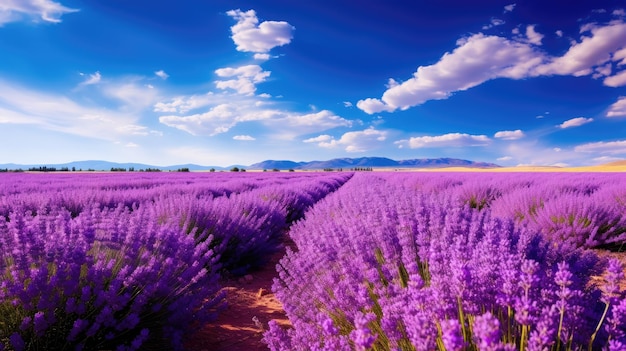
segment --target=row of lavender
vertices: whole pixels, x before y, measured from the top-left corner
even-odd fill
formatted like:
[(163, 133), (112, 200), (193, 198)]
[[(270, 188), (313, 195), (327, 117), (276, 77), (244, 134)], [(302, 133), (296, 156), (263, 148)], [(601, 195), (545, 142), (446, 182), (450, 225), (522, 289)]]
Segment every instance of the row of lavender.
[[(601, 259), (588, 248), (609, 245), (615, 247), (624, 243), (626, 227), (626, 174), (593, 174), (401, 173), (366, 173), (356, 175), (337, 192), (327, 197), (307, 212), (305, 219), (291, 226), (290, 234), (297, 246), (297, 251), (288, 251), (277, 267), (278, 273), (273, 288), (294, 328), (284, 329), (273, 321), (263, 338), (272, 350), (561, 350), (590, 349), (626, 350), (626, 298), (618, 287), (625, 274), (619, 261)], [(592, 283), (592, 278), (604, 272), (607, 280), (601, 288)]]
[(158, 197), (171, 194), (192, 194), (197, 197), (213, 197), (228, 196), (266, 187), (279, 186), (288, 182), (312, 180), (320, 176), (314, 173), (248, 173), (236, 174), (219, 172), (217, 173), (161, 173), (157, 174), (147, 173), (100, 173), (74, 174), (70, 173), (52, 174), (47, 173), (41, 174), (34, 173), (24, 174), (4, 174), (0, 183), (0, 215), (5, 215), (17, 206), (33, 210), (58, 206), (64, 207), (75, 215), (81, 212), (86, 204), (98, 204), (102, 207), (114, 208), (120, 204), (130, 207), (137, 203), (151, 201)]
[(224, 297), (220, 292), (219, 279), (221, 274), (241, 274), (262, 264), (281, 244), (281, 237), (292, 221), (301, 217), (305, 210), (347, 181), (352, 174), (226, 174), (171, 174), (154, 173), (129, 176), (124, 174), (6, 174), (0, 183), (0, 201), (3, 205), (0, 215), (0, 350), (106, 349), (127, 350), (150, 348), (181, 349), (186, 334), (214, 319), (224, 305)]

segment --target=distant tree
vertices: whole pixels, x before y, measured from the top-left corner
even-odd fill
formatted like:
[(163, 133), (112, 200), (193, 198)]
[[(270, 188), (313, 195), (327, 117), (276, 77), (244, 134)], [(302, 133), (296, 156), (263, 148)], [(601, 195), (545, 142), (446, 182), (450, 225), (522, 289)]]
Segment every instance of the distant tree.
[(210, 168), (209, 172), (215, 172), (215, 169), (214, 168)]
[(134, 167), (129, 167), (129, 171), (128, 169), (129, 172), (134, 172)]
[(72, 172), (75, 172), (76, 170), (76, 168), (74, 167), (72, 167)]
[(279, 172), (281, 171), (277, 168), (273, 168), (272, 171), (275, 172)]
[(180, 168), (176, 171), (179, 172), (190, 172), (190, 169), (186, 167), (182, 167), (184, 168)]
[(241, 167), (240, 172), (246, 172), (246, 170), (242, 168)]
[(295, 170), (293, 169), (289, 169), (289, 172), (295, 172)]
[(229, 170), (232, 172), (238, 172), (241, 170), (237, 167), (234, 167)]

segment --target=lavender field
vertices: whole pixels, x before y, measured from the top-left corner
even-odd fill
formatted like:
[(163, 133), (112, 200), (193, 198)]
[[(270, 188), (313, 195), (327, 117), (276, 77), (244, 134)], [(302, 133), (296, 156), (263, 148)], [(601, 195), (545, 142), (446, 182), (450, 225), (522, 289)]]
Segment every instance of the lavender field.
[(269, 257), (283, 249), (285, 240), (294, 242), (278, 265), (273, 288), (292, 324), (288, 329), (270, 321), (263, 338), (271, 350), (626, 350), (626, 299), (621, 287), (625, 269), (617, 258), (606, 259), (606, 253), (620, 253), (626, 238), (626, 175), (619, 173), (428, 173), (397, 172), (219, 173), (4, 174), (0, 175), (0, 350), (97, 350), (184, 349), (185, 338), (226, 311), (221, 284), (224, 279), (241, 276), (266, 265)]
[(224, 306), (224, 295), (220, 291), (220, 278), (241, 275), (264, 264), (266, 259), (279, 248), (288, 226), (303, 215), (305, 210), (347, 181), (352, 174), (299, 173), (286, 175), (277, 173), (248, 174), (217, 173), (213, 174), (142, 173), (136, 174), (2, 174), (0, 189), (0, 350), (95, 350), (182, 349), (185, 338), (206, 323), (212, 322)]

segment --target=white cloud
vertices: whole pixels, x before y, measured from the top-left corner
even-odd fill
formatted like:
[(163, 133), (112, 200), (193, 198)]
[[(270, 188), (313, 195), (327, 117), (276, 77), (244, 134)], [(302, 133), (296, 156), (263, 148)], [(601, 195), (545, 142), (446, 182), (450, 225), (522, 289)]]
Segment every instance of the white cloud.
[[(561, 57), (551, 57), (536, 47), (541, 44), (543, 35), (534, 31), (535, 26), (527, 26), (525, 38), (511, 39), (479, 33), (457, 41), (457, 47), (451, 52), (446, 53), (434, 65), (420, 66), (410, 79), (389, 87), (380, 98), (368, 98), (358, 101), (357, 107), (369, 114), (385, 111), (392, 112), (398, 109), (404, 110), (431, 100), (447, 99), (455, 92), (467, 90), (490, 80), (499, 78), (520, 79), (539, 76), (560, 75), (584, 76), (594, 74), (594, 78), (602, 78), (611, 73), (607, 64), (617, 63), (619, 67), (626, 59), (626, 24), (622, 21), (614, 21), (604, 25), (591, 24), (581, 26), (581, 42), (573, 42), (567, 52)], [(605, 84), (612, 86), (623, 86), (626, 79), (621, 72), (605, 79)]]
[(353, 106), (352, 102), (346, 101), (343, 102), (344, 107), (351, 107)]
[(158, 97), (158, 92), (156, 89), (148, 87), (144, 85), (137, 84), (137, 82), (132, 80), (124, 80), (120, 82), (110, 82), (103, 87), (103, 91), (105, 95), (112, 97), (123, 103), (122, 109), (129, 111), (134, 111), (141, 110), (153, 106)]
[(319, 135), (319, 136), (303, 140), (304, 143), (317, 143), (328, 142), (333, 139), (330, 135), (325, 134), (323, 135)]
[[(291, 139), (299, 135), (308, 134), (343, 126), (348, 127), (352, 125), (351, 121), (340, 117), (327, 110), (322, 110), (318, 112), (305, 114), (271, 108), (266, 108), (257, 104), (255, 99), (249, 98), (240, 98), (236, 95), (224, 95), (215, 100), (221, 102), (211, 107), (208, 111), (201, 112), (186, 116), (168, 115), (159, 117), (159, 121), (168, 126), (183, 130), (193, 135), (207, 135), (212, 136), (229, 131), (234, 126), (241, 123), (254, 122), (261, 123), (275, 132), (277, 137), (285, 139)], [(168, 109), (177, 110), (176, 106), (161, 105), (160, 109), (164, 111)]]
[(131, 142), (129, 142), (125, 144), (125, 147), (131, 148), (135, 148), (140, 146), (139, 145), (135, 143)]
[(626, 154), (626, 140), (619, 140), (621, 141), (601, 142), (595, 142), (583, 144), (575, 147), (573, 151), (586, 153), (590, 152), (615, 155), (622, 154)]
[(626, 48), (622, 48), (624, 49), (619, 50), (613, 54), (613, 61), (617, 62), (617, 66), (626, 65)]
[(62, 15), (79, 11), (79, 10), (66, 7), (59, 3), (49, 0), (0, 0), (0, 26), (7, 23), (21, 20), (24, 16), (32, 18), (37, 18), (38, 17), (45, 22), (54, 23), (60, 23)]
[(485, 24), (482, 28), (483, 30), (487, 30), (493, 27), (502, 25), (506, 23), (505, 21), (497, 18), (492, 18), (490, 24), (486, 25)]
[(97, 71), (93, 74), (90, 74), (88, 78), (79, 85), (83, 86), (88, 85), (92, 85), (96, 84), (100, 82), (102, 77), (99, 71)]
[(555, 31), (555, 33), (558, 37), (562, 37), (563, 36), (563, 32), (562, 30), (559, 30)]
[(218, 89), (232, 89), (243, 95), (253, 95), (256, 90), (256, 84), (264, 82), (271, 73), (270, 71), (264, 71), (259, 65), (247, 65), (234, 68), (230, 67), (217, 69), (215, 72), (218, 76), (225, 78), (234, 77), (237, 79), (215, 81), (215, 84)]
[(237, 23), (231, 27), (232, 39), (237, 46), (236, 50), (244, 52), (265, 53), (269, 52), (272, 48), (290, 43), (293, 37), (293, 32), (295, 28), (288, 23), (283, 21), (266, 21), (259, 23), (255, 10), (249, 10), (244, 12), (239, 9), (227, 11), (227, 14), (237, 20)]
[(486, 135), (472, 135), (464, 133), (449, 133), (444, 135), (434, 136), (411, 137), (409, 140), (402, 140), (395, 143), (399, 145), (407, 145), (411, 148), (442, 147), (457, 147), (480, 146), (485, 146), (489, 144), (490, 140)]
[(519, 130), (509, 131), (499, 131), (494, 134), (494, 137), (497, 138), (505, 140), (516, 140), (521, 138), (525, 136), (525, 135), (522, 130), (517, 129)]
[(591, 25), (585, 25), (581, 27), (581, 33), (585, 33), (589, 32), (590, 36), (583, 36), (580, 42), (575, 42), (562, 57), (553, 58), (550, 63), (537, 68), (537, 73), (541, 75), (553, 75), (551, 74), (581, 76), (588, 75), (593, 73), (593, 67), (602, 65), (612, 60), (611, 54), (626, 47), (626, 23), (620, 22), (612, 22), (605, 26)]
[(623, 96), (619, 98), (617, 102), (616, 102), (610, 106), (607, 112), (606, 117), (625, 117), (626, 115), (626, 96)]
[(255, 53), (253, 57), (254, 57), (254, 59), (263, 61), (268, 60), (270, 59), (270, 55), (266, 53)]
[(275, 131), (280, 138), (285, 139), (292, 139), (299, 135), (310, 134), (339, 127), (352, 127), (352, 122), (334, 114), (330, 111), (326, 110), (322, 110), (314, 113), (303, 114), (274, 110), (268, 110), (272, 117), (265, 119), (263, 123), (267, 125)]
[(451, 53), (444, 54), (438, 63), (428, 66), (422, 66), (414, 73), (414, 77), (400, 84), (387, 89), (380, 100), (371, 98), (361, 100), (357, 103), (357, 107), (370, 114), (383, 111), (404, 110), (431, 100), (447, 99), (453, 92), (466, 90), (489, 80), (502, 77), (516, 79), (527, 77), (533, 69), (545, 60), (543, 55), (526, 43), (515, 42), (502, 37), (478, 34), (458, 41), (458, 47)]
[(623, 9), (617, 9), (612, 12), (612, 14), (615, 16), (626, 16), (626, 11)]
[(202, 135), (207, 134), (211, 136), (226, 132), (238, 123), (238, 109), (236, 104), (220, 104), (203, 113), (194, 114), (189, 116), (176, 116), (172, 115), (159, 117), (159, 123), (185, 131), (193, 135)]
[(615, 75), (607, 77), (603, 80), (604, 85), (611, 87), (617, 87), (626, 86), (626, 70), (623, 70)]
[(618, 157), (606, 156), (602, 156), (594, 158), (593, 157), (593, 161), (595, 161), (599, 163), (599, 164), (608, 163), (616, 161), (622, 161), (623, 159)]
[(210, 105), (214, 103), (217, 99), (215, 95), (211, 92), (204, 95), (181, 96), (173, 98), (168, 102), (159, 102), (154, 105), (154, 112), (177, 113), (186, 113), (192, 110)]
[(531, 44), (538, 45), (542, 45), (541, 41), (542, 41), (543, 37), (545, 36), (535, 31), (535, 25), (528, 25), (526, 29), (526, 36), (528, 40)]
[(497, 158), (497, 161), (509, 161), (513, 159), (513, 157), (509, 156), (505, 156)]
[(578, 118), (573, 118), (563, 122), (558, 126), (562, 129), (581, 126), (585, 124), (589, 123), (593, 121), (593, 118), (577, 117)]
[(155, 71), (155, 75), (156, 75), (161, 78), (161, 79), (166, 80), (169, 76), (165, 71), (161, 70), (157, 71)]
[(367, 99), (357, 101), (357, 107), (365, 112), (369, 114), (385, 111), (391, 112), (395, 110), (395, 108), (386, 104), (382, 101), (378, 99), (374, 98), (365, 98)]
[(237, 136), (233, 136), (234, 141), (235, 140), (242, 141), (252, 141), (257, 140), (253, 137), (248, 135), (235, 135)]
[(361, 131), (348, 132), (342, 135), (338, 140), (328, 135), (321, 135), (317, 137), (304, 140), (305, 143), (317, 143), (321, 147), (329, 148), (340, 147), (345, 147), (345, 151), (350, 152), (365, 152), (375, 148), (377, 144), (386, 140), (388, 132), (377, 130), (373, 128), (369, 128)]
[(511, 4), (504, 6), (504, 13), (508, 12), (512, 12), (514, 9), (516, 5), (514, 2), (513, 4)]
[(86, 106), (64, 96), (45, 93), (26, 88), (20, 87), (16, 84), (0, 81), (0, 116), (0, 123), (17, 124), (30, 124), (43, 129), (97, 139), (113, 141), (125, 136), (139, 135), (148, 129), (138, 124), (138, 118), (135, 113), (130, 113), (123, 110), (117, 110)]

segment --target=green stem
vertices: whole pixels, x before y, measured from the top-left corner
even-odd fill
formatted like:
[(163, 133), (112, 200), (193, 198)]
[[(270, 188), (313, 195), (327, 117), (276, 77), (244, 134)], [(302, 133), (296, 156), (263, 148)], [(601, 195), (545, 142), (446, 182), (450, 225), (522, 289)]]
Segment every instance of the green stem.
[(594, 332), (591, 336), (588, 347), (588, 350), (590, 351), (592, 350), (592, 346), (596, 336), (602, 325), (609, 309), (610, 304), (608, 301), (605, 306), (605, 308), (601, 318), (599, 321), (597, 326)]

